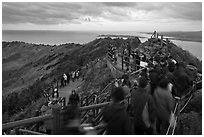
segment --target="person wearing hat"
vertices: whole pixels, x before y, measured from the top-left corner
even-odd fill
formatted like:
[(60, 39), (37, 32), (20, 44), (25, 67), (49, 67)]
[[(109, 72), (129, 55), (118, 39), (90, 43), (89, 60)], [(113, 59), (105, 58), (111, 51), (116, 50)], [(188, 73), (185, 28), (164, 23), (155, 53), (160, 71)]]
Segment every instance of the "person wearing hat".
[(111, 97), (112, 101), (108, 106), (103, 109), (103, 122), (107, 123), (106, 132), (107, 135), (129, 135), (134, 133), (133, 127), (131, 123), (130, 119), (127, 113), (126, 114), (125, 106), (123, 102), (124, 98), (124, 92), (122, 88), (120, 87), (114, 87), (112, 91), (111, 92)]
[(140, 77), (138, 82), (139, 84), (139, 88), (131, 92), (131, 105), (134, 118), (134, 124), (135, 134), (138, 135), (149, 134), (153, 134), (153, 125), (155, 121), (155, 107), (152, 96), (149, 94), (147, 92), (145, 88), (147, 85), (147, 78), (143, 76), (141, 77)]

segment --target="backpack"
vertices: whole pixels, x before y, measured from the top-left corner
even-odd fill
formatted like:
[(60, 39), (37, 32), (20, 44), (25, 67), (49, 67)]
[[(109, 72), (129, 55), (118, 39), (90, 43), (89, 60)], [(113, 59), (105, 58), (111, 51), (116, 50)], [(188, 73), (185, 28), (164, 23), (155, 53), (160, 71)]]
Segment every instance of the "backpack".
[(149, 118), (148, 106), (148, 102), (146, 102), (142, 113), (142, 119), (146, 127), (149, 128), (151, 124)]

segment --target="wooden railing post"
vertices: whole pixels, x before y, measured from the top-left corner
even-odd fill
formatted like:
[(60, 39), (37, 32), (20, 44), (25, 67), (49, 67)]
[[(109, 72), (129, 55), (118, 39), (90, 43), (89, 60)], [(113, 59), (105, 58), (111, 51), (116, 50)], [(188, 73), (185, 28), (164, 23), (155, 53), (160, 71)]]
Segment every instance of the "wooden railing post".
[(124, 49), (122, 52), (122, 70), (124, 69), (123, 65), (124, 66), (123, 58), (124, 54)]
[[(39, 132), (40, 123), (38, 122), (36, 125), (36, 132)], [(40, 115), (40, 111), (38, 110), (36, 110), (36, 116), (35, 114), (36, 117)]]
[(63, 107), (66, 107), (66, 98), (64, 96), (63, 101)]
[(161, 35), (161, 46), (163, 46), (163, 35)]
[(51, 131), (52, 135), (57, 135), (59, 133), (60, 127), (60, 113), (61, 107), (58, 105), (54, 105), (52, 108), (52, 117), (53, 115), (52, 124), (52, 130)]

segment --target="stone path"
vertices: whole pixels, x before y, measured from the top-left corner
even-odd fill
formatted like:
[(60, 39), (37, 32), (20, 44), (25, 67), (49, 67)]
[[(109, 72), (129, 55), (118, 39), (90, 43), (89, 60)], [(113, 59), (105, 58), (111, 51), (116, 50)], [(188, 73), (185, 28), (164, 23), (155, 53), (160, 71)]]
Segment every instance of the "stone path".
[(81, 78), (77, 80), (76, 79), (73, 83), (71, 79), (70, 83), (66, 86), (64, 87), (59, 89), (59, 93), (60, 97), (65, 97), (66, 99), (66, 104), (68, 102), (70, 94), (72, 93), (72, 90), (77, 89), (77, 87), (81, 85), (83, 82)]

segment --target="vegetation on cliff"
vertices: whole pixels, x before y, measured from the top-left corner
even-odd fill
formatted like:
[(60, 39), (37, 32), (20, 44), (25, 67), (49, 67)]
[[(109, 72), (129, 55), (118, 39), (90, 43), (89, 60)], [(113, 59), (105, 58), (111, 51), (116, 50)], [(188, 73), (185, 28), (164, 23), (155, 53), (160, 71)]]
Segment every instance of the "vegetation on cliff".
[[(38, 109), (43, 102), (42, 93), (45, 88), (52, 85), (55, 77), (58, 81), (63, 73), (71, 72), (77, 69), (82, 68), (88, 64), (90, 65), (86, 71), (85, 69), (85, 81), (81, 88), (81, 94), (85, 95), (97, 91), (102, 90), (112, 79), (110, 72), (106, 65), (105, 57), (110, 43), (118, 47), (127, 42), (130, 43), (131, 47), (134, 48), (138, 47), (140, 45), (140, 41), (137, 37), (133, 37), (126, 40), (120, 39), (109, 39), (111, 38), (97, 39), (84, 45), (69, 43), (71, 44), (64, 44), (57, 46), (31, 44), (23, 42), (2, 42), (3, 56), (3, 67), (2, 71), (3, 81), (2, 83), (3, 87), (2, 108), (3, 116), (3, 122), (12, 121), (34, 116), (35, 114), (35, 110)], [(188, 64), (192, 64), (196, 66), (201, 72), (202, 64), (196, 57), (194, 57), (188, 52), (185, 51), (173, 44), (170, 49), (172, 53), (173, 58), (184, 61)]]

